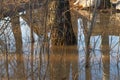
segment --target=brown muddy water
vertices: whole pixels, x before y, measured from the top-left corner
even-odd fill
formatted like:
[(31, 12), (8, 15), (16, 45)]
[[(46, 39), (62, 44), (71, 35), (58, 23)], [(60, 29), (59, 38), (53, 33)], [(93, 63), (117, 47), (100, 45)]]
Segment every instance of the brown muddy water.
[[(20, 24), (22, 32), (22, 43), (23, 41), (22, 47), (15, 47), (15, 42), (12, 30), (11, 29), (11, 24), (7, 24), (10, 25), (6, 27), (8, 27), (4, 32), (7, 34), (1, 34), (0, 51), (0, 80), (120, 80), (120, 28), (120, 21), (119, 14), (115, 14), (111, 15), (107, 14), (100, 14), (96, 20), (96, 23), (94, 28), (93, 29), (90, 41), (90, 59), (89, 61), (90, 65), (89, 69), (86, 69), (85, 65), (86, 51), (86, 39), (86, 32), (89, 28), (89, 20), (87, 23), (88, 25), (85, 29), (84, 24), (84, 20), (81, 18), (77, 18), (77, 21), (78, 25), (74, 27), (76, 33), (77, 41), (77, 45), (73, 46), (52, 46), (50, 41), (48, 41), (44, 42), (44, 38), (43, 35), (39, 36), (39, 37), (34, 33), (35, 42), (33, 43), (30, 42), (30, 30), (28, 25), (21, 17), (20, 20)], [(0, 22), (0, 26), (2, 26), (4, 22), (2, 19)], [(18, 52), (15, 51), (18, 50)], [(89, 74), (89, 76), (86, 75)], [(90, 70), (88, 71), (85, 70)]]

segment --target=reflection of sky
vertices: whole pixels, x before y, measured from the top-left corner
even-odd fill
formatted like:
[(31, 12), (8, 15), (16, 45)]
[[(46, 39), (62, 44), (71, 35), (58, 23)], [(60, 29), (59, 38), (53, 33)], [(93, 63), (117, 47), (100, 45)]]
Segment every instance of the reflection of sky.
[[(91, 72), (93, 76), (93, 79), (91, 80), (96, 80), (96, 77), (99, 78), (97, 77), (101, 78), (102, 74), (102, 69), (101, 64), (97, 63), (100, 62), (100, 58), (102, 53), (101, 52), (101, 36), (99, 35), (95, 36), (91, 36), (90, 43), (92, 49), (91, 54), (92, 54), (91, 59), (91, 64), (93, 64), (91, 68)], [(117, 57), (118, 57), (120, 56), (116, 54), (120, 54), (120, 37), (118, 36), (109, 35), (109, 44), (110, 48), (111, 60), (110, 69), (111, 75), (117, 75), (115, 76), (117, 76), (119, 70), (118, 69), (120, 65), (119, 63), (117, 67), (117, 61), (118, 63)], [(79, 69), (80, 73), (79, 78), (81, 80), (85, 80), (85, 70), (84, 66), (85, 60), (85, 38), (83, 30), (82, 20), (80, 19), (78, 19), (78, 42), (79, 58)], [(29, 45), (30, 37), (30, 29), (27, 23), (21, 18), (20, 19), (20, 23), (22, 34), (22, 41), (24, 42), (23, 45), (23, 51), (30, 51), (30, 43)], [(15, 47), (14, 46), (15, 40), (14, 42), (13, 34), (11, 28), (11, 24), (9, 24), (9, 26), (5, 31), (6, 35), (4, 35), (8, 38), (6, 39), (9, 40), (11, 48)], [(40, 47), (36, 46), (35, 45), (35, 50), (40, 50)], [(72, 70), (71, 66), (73, 65), (71, 63), (70, 68), (70, 72), (71, 72), (72, 72)], [(0, 26), (2, 26), (2, 23), (5, 21), (0, 21)], [(35, 33), (34, 34), (36, 40), (37, 38), (37, 37)], [(111, 79), (112, 80), (114, 80), (114, 77), (112, 76)], [(43, 70), (46, 66), (43, 65)], [(70, 73), (70, 79), (72, 74), (73, 73)], [(37, 43), (33, 44), (36, 45), (37, 45)], [(45, 71), (40, 72), (42, 73)], [(9, 35), (9, 39), (8, 37)], [(43, 56), (42, 58), (44, 58)], [(82, 72), (82, 76), (81, 74)]]
[[(101, 62), (101, 54), (102, 56), (101, 46), (102, 40), (101, 35), (97, 35), (95, 36), (91, 36), (90, 43), (91, 49), (92, 47), (91, 54), (91, 70), (92, 80), (96, 80), (96, 78), (98, 78), (102, 80), (102, 64), (100, 64)], [(109, 38), (109, 42), (110, 52), (107, 54), (110, 54), (110, 80), (114, 80), (116, 78), (114, 77), (115, 75), (117, 80), (118, 79), (117, 76), (118, 78), (119, 69), (118, 69), (120, 65), (118, 62), (119, 60), (120, 62), (120, 59), (118, 58), (120, 55), (120, 38), (119, 36), (109, 35), (108, 34)], [(79, 71), (83, 72), (82, 73), (82, 74), (83, 75), (79, 74), (79, 79), (81, 80), (85, 80), (85, 70), (84, 66), (85, 62), (85, 38), (84, 34), (83, 25), (82, 19), (78, 19), (78, 43), (79, 59)], [(96, 73), (96, 69), (98, 70)], [(118, 67), (117, 65), (118, 63)]]
[[(0, 35), (0, 40), (1, 38), (4, 42), (5, 41), (5, 37), (6, 38), (8, 46), (11, 46), (7, 48), (11, 51), (9, 52), (14, 51), (15, 51), (15, 43), (14, 36), (12, 30), (12, 26), (10, 22), (9, 23), (10, 18), (6, 17), (8, 18), (5, 18), (5, 20), (0, 20), (0, 27), (1, 31), (0, 34), (1, 34), (3, 30), (4, 32), (4, 34), (2, 35)], [(31, 46), (27, 44), (30, 43), (30, 29), (27, 23), (20, 17), (20, 24), (22, 35), (23, 48), (24, 47), (26, 47), (22, 49), (28, 49), (26, 50), (31, 49), (29, 47)], [(34, 37), (35, 41), (39, 38), (37, 36), (34, 32)], [(7, 29), (6, 27), (7, 25)]]
[(81, 25), (82, 23), (82, 19), (78, 19), (78, 44), (79, 52), (85, 51), (84, 50), (85, 46), (85, 42), (83, 41), (85, 41), (85, 37), (83, 31), (83, 25)]
[(109, 43), (111, 52), (114, 52), (112, 53), (117, 52), (118, 52), (120, 48), (119, 45), (120, 47), (120, 37), (118, 36), (109, 36)]
[[(23, 48), (23, 50), (26, 54), (26, 52), (29, 53), (31, 45), (30, 42), (31, 44), (30, 39), (31, 39), (30, 32), (30, 28), (28, 24), (20, 17), (20, 23), (22, 34)], [(35, 42), (34, 43), (34, 47), (36, 51), (37, 46), (38, 47), (37, 45), (39, 44), (38, 40), (38, 36), (34, 33), (33, 32), (34, 37), (34, 41), (37, 41)], [(39, 49), (38, 48), (38, 50), (39, 50)]]
[(79, 63), (78, 67), (79, 65), (79, 70), (78, 68), (79, 73), (83, 72), (82, 73), (82, 74), (83, 75), (79, 74), (79, 79), (81, 80), (85, 80), (85, 70), (84, 66), (83, 66), (85, 62), (84, 63), (85, 59), (85, 38), (83, 30), (83, 27), (82, 23), (83, 25), (82, 19), (79, 18), (78, 21), (78, 43), (77, 41), (78, 45), (79, 57), (78, 65)]
[[(116, 80), (119, 78), (119, 74), (118, 76), (119, 72), (119, 68), (120, 64), (119, 65), (120, 58), (119, 60), (120, 52), (120, 37), (118, 36), (114, 36), (110, 35), (109, 38), (110, 52), (110, 56), (111, 54), (110, 59), (111, 57), (110, 62), (111, 62), (110, 69), (110, 75), (113, 75), (109, 77), (111, 78), (109, 79), (114, 80), (116, 77)], [(112, 76), (115, 75), (117, 76)]]
[[(22, 38), (23, 42), (26, 42), (30, 40), (30, 28), (28, 24), (20, 17), (20, 23), (22, 34)], [(34, 38), (36, 41), (37, 37), (37, 36), (34, 32)]]
[(22, 36), (23, 42), (28, 41), (30, 38), (30, 29), (26, 22), (20, 17), (20, 23), (22, 34)]
[(2, 40), (5, 44), (1, 46), (5, 48), (7, 45), (8, 50), (13, 51), (14, 51), (15, 47), (15, 44), (13, 35), (11, 27), (10, 18), (8, 17), (6, 17), (2, 20), (0, 20), (0, 40)]
[[(79, 71), (82, 72), (82, 75), (79, 75), (79, 79), (81, 80), (85, 80), (85, 70), (84, 66), (85, 62), (85, 38), (83, 28), (83, 24), (82, 19), (78, 19), (78, 44), (79, 58)], [(100, 50), (101, 40), (101, 36), (99, 35), (97, 36), (91, 36), (90, 43), (92, 50), (91, 49), (91, 54), (95, 54), (90, 56), (92, 57), (91, 60), (91, 65), (92, 65), (94, 61), (94, 64), (98, 64), (98, 62), (100, 62), (101, 53)], [(102, 71), (100, 68), (100, 72), (99, 70), (97, 74), (96, 73), (95, 68), (98, 69), (99, 69), (99, 65), (94, 65), (96, 66), (92, 66), (91, 69), (92, 76), (95, 76), (91, 79), (93, 80), (97, 80), (96, 79), (95, 77), (99, 77), (99, 79), (102, 75)]]

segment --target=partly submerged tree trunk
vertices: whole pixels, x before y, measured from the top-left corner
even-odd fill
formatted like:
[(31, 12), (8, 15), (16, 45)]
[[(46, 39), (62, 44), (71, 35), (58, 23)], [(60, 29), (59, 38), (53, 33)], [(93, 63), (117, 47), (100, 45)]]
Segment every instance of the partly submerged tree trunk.
[(72, 27), (71, 21), (71, 17), (69, 9), (70, 8), (69, 4), (69, 0), (50, 0), (48, 4), (48, 9), (49, 7), (48, 11), (48, 15), (47, 19), (48, 18), (47, 22), (47, 26), (51, 28), (51, 39), (52, 45), (71, 45), (76, 44), (76, 40)]
[(15, 15), (11, 17), (11, 21), (13, 33), (14, 35), (15, 41), (16, 45), (15, 43), (16, 49), (16, 53), (17, 53), (16, 57), (17, 61), (16, 59), (17, 66), (16, 77), (18, 79), (23, 79), (25, 75), (24, 72), (24, 64), (23, 60), (22, 47), (22, 35), (20, 25), (19, 15), (18, 17), (19, 14), (17, 12)]
[(102, 53), (102, 57), (103, 71), (103, 79), (101, 80), (110, 80), (110, 52), (109, 39), (109, 33), (108, 35), (109, 31), (108, 28), (109, 30), (109, 25), (107, 25), (111, 22), (109, 21), (110, 19), (110, 14), (109, 13), (105, 15), (104, 14), (100, 14), (100, 23), (102, 26), (101, 27), (103, 30), (103, 32), (101, 36), (102, 40), (101, 45), (103, 46), (101, 47)]
[[(22, 33), (21, 33), (21, 29), (20, 29), (20, 21), (19, 21), (19, 16), (17, 16), (17, 14), (15, 14), (15, 16), (11, 17), (11, 24), (12, 24), (13, 35), (14, 34), (15, 42), (16, 43), (16, 53), (21, 54), (22, 51)], [(19, 15), (19, 14), (18, 15)]]

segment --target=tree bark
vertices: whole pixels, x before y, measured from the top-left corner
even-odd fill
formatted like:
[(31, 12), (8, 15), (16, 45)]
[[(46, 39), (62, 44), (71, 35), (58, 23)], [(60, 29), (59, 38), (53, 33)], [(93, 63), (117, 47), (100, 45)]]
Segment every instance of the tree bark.
[(109, 34), (108, 28), (109, 30), (109, 25), (107, 25), (111, 22), (109, 21), (110, 19), (110, 14), (109, 13), (105, 15), (104, 14), (100, 14), (100, 24), (104, 26), (101, 26), (101, 27), (103, 30), (103, 32), (101, 36), (102, 40), (101, 45), (103, 46), (101, 47), (102, 53), (102, 57), (103, 71), (103, 79), (101, 80), (110, 80), (110, 51), (109, 40), (109, 36), (108, 32)]
[(48, 15), (47, 19), (48, 18), (47, 22), (47, 26), (50, 27), (51, 33), (51, 39), (52, 45), (71, 45), (76, 44), (77, 41), (76, 40), (72, 27), (71, 21), (71, 17), (69, 9), (70, 8), (69, 4), (69, 0), (51, 0), (50, 2), (49, 0), (48, 6), (49, 10), (48, 8)]
[(111, 5), (110, 0), (101, 0), (101, 5), (99, 6), (103, 9), (106, 9), (111, 7)]
[[(15, 40), (16, 44), (16, 52), (19, 54), (21, 54), (22, 50), (22, 35), (20, 27), (19, 16), (15, 16), (11, 18), (11, 20), (12, 28)], [(16, 13), (16, 15), (17, 15), (17, 14)]]
[(19, 79), (17, 78), (22, 79), (23, 79), (25, 75), (24, 72), (24, 64), (23, 60), (22, 47), (22, 35), (21, 31), (20, 24), (19, 16), (18, 15), (20, 14), (16, 13), (15, 16), (12, 16), (11, 19), (12, 28), (15, 40), (16, 45), (15, 43), (16, 47), (16, 55), (17, 53), (16, 57), (17, 61), (16, 60), (17, 64), (17, 69), (16, 78)]

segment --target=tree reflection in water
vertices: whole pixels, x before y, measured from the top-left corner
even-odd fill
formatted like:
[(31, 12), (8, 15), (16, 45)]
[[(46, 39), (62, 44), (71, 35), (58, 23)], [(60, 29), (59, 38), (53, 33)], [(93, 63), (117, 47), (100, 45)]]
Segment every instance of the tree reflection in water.
[[(49, 39), (48, 37), (45, 41), (43, 35), (42, 35), (38, 37), (34, 32), (33, 37), (34, 35), (35, 39), (31, 44), (30, 39), (30, 34), (29, 36), (30, 30), (28, 24), (26, 25), (23, 24), (19, 25), (19, 23), (23, 22), (27, 22), (21, 17), (22, 21), (20, 22), (18, 17), (11, 19), (12, 22), (8, 27), (9, 32), (7, 32), (12, 34), (5, 34), (7, 31), (3, 32), (5, 35), (1, 35), (0, 46), (0, 75), (0, 79), (3, 80), (85, 80), (87, 76), (86, 77), (85, 60), (85, 52), (86, 48), (85, 43), (85, 36), (84, 34), (86, 30), (87, 32), (88, 27), (84, 29), (84, 24), (83, 26), (84, 20), (79, 18), (78, 23), (78, 29), (75, 29), (78, 37), (78, 45), (74, 46), (54, 46), (50, 45)], [(89, 72), (91, 80), (119, 80), (120, 78), (120, 63), (119, 65), (120, 56), (119, 58), (120, 52), (120, 39), (119, 32), (118, 21), (115, 25), (114, 27), (113, 20), (110, 22), (111, 15), (109, 13), (106, 17), (104, 14), (100, 14), (100, 19), (96, 24), (93, 30), (93, 32), (90, 41), (90, 61), (90, 68)], [(13, 29), (19, 27), (21, 26), (22, 33), (19, 32), (19, 34)], [(14, 26), (14, 28), (10, 29), (12, 28), (9, 26)], [(20, 41), (21, 39), (20, 39), (22, 35), (22, 41)], [(15, 38), (14, 40), (13, 38), (13, 34)], [(23, 25), (24, 27), (25, 30), (23, 30)], [(33, 48), (32, 50), (31, 52), (31, 48)], [(7, 21), (6, 24), (7, 26)]]
[[(45, 50), (46, 50), (45, 46), (43, 50), (42, 48), (39, 54), (37, 54), (37, 53), (32, 56), (24, 54), (19, 55), (17, 54), (7, 54), (6, 58), (4, 54), (1, 54), (0, 67), (0, 76), (1, 74), (0, 78), (3, 79), (12, 80), (10, 79), (27, 80), (31, 79), (38, 80), (57, 80), (67, 80), (65, 79), (69, 80), (70, 78), (73, 79), (77, 79), (78, 73), (78, 56), (76, 48), (76, 47), (71, 46), (73, 47), (56, 47), (52, 48), (49, 58)], [(33, 64), (31, 67), (31, 62), (33, 62)], [(33, 61), (30, 60), (33, 58)], [(32, 70), (34, 71), (31, 71)]]

